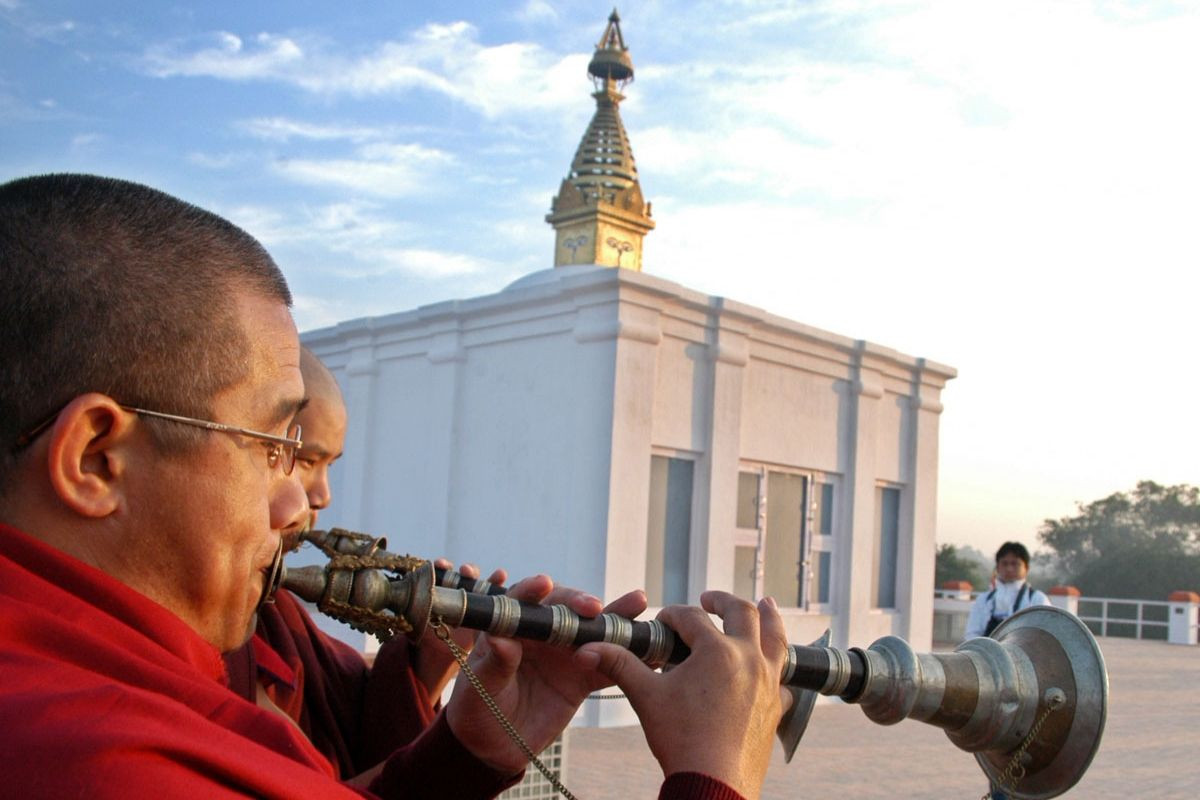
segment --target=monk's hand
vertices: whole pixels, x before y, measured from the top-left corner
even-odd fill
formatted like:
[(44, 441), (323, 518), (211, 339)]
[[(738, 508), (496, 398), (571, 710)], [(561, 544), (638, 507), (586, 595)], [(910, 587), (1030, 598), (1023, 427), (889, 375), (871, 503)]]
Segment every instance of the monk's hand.
[[(607, 676), (576, 661), (571, 648), (485, 635), (480, 637), (469, 661), (473, 670), (535, 754), (546, 748), (568, 724), (587, 695), (612, 683)], [(506, 735), (467, 680), (457, 680), (446, 718), (459, 741), (478, 758), (500, 772), (511, 774), (523, 768), (528, 760), (516, 744)], [(520, 581), (509, 590), (509, 596), (522, 601), (565, 605), (583, 617), (594, 617), (603, 611), (633, 618), (646, 609), (645, 593), (632, 591), (602, 609), (600, 599), (578, 590), (555, 586), (549, 577), (541, 575)]]
[[(701, 596), (702, 609), (680, 606), (665, 607), (658, 617), (691, 648), (691, 656), (667, 672), (654, 672), (627, 650), (603, 642), (585, 645), (575, 654), (583, 669), (595, 669), (606, 675), (624, 691), (640, 719), (647, 742), (667, 777), (677, 772), (702, 772), (721, 780), (747, 798), (758, 797), (770, 758), (773, 734), (791, 698), (781, 687), (780, 678), (787, 648), (785, 628), (772, 599), (765, 599), (756, 606), (727, 593), (710, 591)], [(705, 610), (723, 619), (724, 633), (717, 629)]]

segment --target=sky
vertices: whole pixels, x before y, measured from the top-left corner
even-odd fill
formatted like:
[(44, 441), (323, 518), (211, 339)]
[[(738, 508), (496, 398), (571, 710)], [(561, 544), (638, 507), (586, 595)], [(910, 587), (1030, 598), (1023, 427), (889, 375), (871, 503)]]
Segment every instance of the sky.
[[(827, 330), (954, 366), (941, 417), (938, 540), (992, 551), (1007, 538), (1034, 544), (1040, 523), (1143, 480), (1198, 484), (1196, 415), (1200, 213), (1200, 5), (1192, 2), (899, 0), (637, 0), (618, 8), (636, 72), (620, 109), (657, 226), (644, 242), (645, 271)], [(586, 67), (612, 5), (590, 2), (330, 3), (307, 0), (199, 3), (0, 0), (0, 180), (51, 171), (93, 172), (147, 183), (226, 216), (263, 241), (289, 278), (300, 330), (498, 291), (517, 277), (552, 265), (553, 232), (543, 220), (594, 109)]]

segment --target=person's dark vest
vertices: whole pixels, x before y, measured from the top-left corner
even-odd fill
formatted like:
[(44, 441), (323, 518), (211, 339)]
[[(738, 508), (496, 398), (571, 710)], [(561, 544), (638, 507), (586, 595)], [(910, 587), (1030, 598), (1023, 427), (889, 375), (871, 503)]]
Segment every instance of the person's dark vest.
[[(987, 602), (991, 608), (991, 613), (985, 629), (984, 635), (989, 636), (998, 625), (1007, 617), (1003, 617), (996, 615), (994, 605), (994, 596), (996, 592), (995, 587), (987, 594)], [(1029, 585), (1026, 581), (1021, 588), (1013, 603), (1012, 614), (1022, 608), (1022, 602), (1027, 600), (1031, 594), (1031, 590)]]

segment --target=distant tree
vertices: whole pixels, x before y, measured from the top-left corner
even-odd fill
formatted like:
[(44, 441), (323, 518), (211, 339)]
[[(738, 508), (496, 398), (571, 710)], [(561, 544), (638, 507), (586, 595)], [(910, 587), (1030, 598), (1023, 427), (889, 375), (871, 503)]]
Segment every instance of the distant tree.
[(973, 548), (961, 548), (952, 544), (943, 544), (938, 547), (936, 555), (935, 576), (935, 586), (939, 588), (948, 581), (967, 580), (977, 590), (983, 589), (987, 584), (988, 580)]
[(993, 572), (995, 564), (994, 553), (985, 553), (977, 548), (969, 545), (960, 545), (958, 548), (958, 555), (977, 564), (977, 574), (981, 576), (985, 584), (990, 584), (990, 579)]
[(1057, 553), (1049, 550), (1041, 550), (1032, 554), (1029, 575), (1031, 585), (1044, 591), (1053, 586), (1066, 584), (1074, 585), (1073, 581), (1063, 568)]
[(1200, 488), (1186, 485), (1165, 486), (1151, 481), (1140, 481), (1132, 492), (1115, 494), (1079, 507), (1077, 515), (1056, 520), (1046, 520), (1039, 532), (1040, 541), (1053, 551), (1062, 574), (1085, 595), (1149, 599), (1160, 599), (1173, 589), (1200, 589)]

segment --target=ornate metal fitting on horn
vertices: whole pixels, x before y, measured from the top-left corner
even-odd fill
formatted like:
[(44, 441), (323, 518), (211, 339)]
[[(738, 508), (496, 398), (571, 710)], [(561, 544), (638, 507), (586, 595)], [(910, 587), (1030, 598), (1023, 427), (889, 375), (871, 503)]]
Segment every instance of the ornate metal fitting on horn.
[(354, 572), (350, 569), (336, 569), (328, 569), (328, 583), (325, 593), (320, 602), (331, 602), (344, 604), (349, 602), (351, 592), (354, 582)]
[(627, 649), (632, 639), (633, 630), (632, 621), (626, 618), (615, 614), (606, 613), (601, 615), (604, 622), (604, 636), (603, 641), (613, 643)]
[[(945, 687), (944, 676), (935, 657), (924, 654), (918, 656), (907, 642), (897, 637), (889, 636), (876, 641), (867, 650), (855, 649), (867, 663), (868, 675), (863, 691), (856, 700), (869, 718), (880, 724), (891, 724), (911, 716), (916, 708), (935, 710), (944, 693)], [(929, 715), (923, 712), (917, 718), (924, 719)]]
[(574, 642), (578, 631), (579, 617), (563, 605), (552, 605), (550, 609), (552, 613), (551, 634), (548, 643), (558, 646), (571, 646)]
[(340, 528), (333, 528), (327, 531), (319, 530), (304, 531), (301, 535), (302, 540), (312, 543), (329, 556), (336, 553), (352, 555), (368, 556), (380, 551), (386, 552), (387, 542), (386, 538), (373, 536)]
[[(820, 694), (830, 696), (840, 695), (848, 686), (851, 675), (851, 668), (849, 656), (846, 652), (834, 648), (822, 647), (829, 659), (829, 675), (824, 685), (818, 690)], [(794, 668), (794, 655), (789, 647), (789, 653)]]
[(492, 620), (487, 632), (501, 637), (511, 637), (515, 634), (521, 618), (521, 608), (518, 601), (505, 595), (496, 595), (492, 610)]
[(961, 749), (972, 751), (991, 749), (1011, 750), (1017, 746), (1035, 720), (1039, 698), (1037, 672), (1028, 655), (1019, 648), (1007, 647), (992, 638), (981, 637), (964, 642), (955, 653), (969, 658), (979, 679), (976, 711), (964, 725), (948, 732), (948, 736)]
[(782, 670), (781, 683), (788, 686), (795, 674), (797, 665), (796, 652), (793, 648), (789, 647), (786, 650), (785, 661)]
[(675, 643), (675, 634), (660, 621), (655, 619), (649, 621), (648, 635), (649, 641), (648, 648), (641, 660), (653, 669), (662, 668), (667, 662)]

